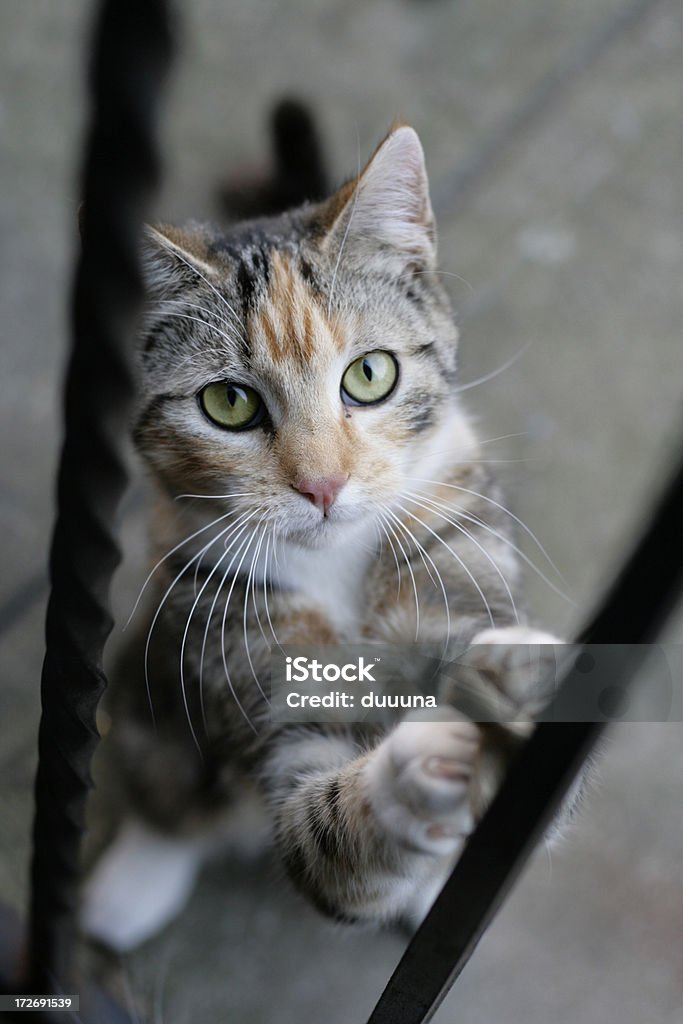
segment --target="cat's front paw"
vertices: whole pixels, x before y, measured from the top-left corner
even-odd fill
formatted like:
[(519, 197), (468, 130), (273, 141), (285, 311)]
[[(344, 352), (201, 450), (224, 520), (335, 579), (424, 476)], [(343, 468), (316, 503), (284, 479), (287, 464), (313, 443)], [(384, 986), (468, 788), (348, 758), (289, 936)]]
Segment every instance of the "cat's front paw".
[(404, 846), (440, 855), (450, 854), (458, 850), (473, 828), (470, 789), (480, 745), (480, 732), (472, 723), (458, 719), (455, 712), (449, 710), (443, 714), (448, 720), (416, 720), (401, 722), (374, 752), (366, 768), (366, 784), (370, 803), (380, 827)]
[(463, 682), (480, 689), (482, 693), (486, 690), (496, 698), (500, 713), (500, 720), (533, 719), (544, 709), (554, 694), (557, 676), (558, 654), (557, 647), (564, 642), (549, 633), (524, 626), (513, 626), (504, 628), (493, 628), (482, 631), (475, 636), (470, 647), (457, 661), (458, 671)]

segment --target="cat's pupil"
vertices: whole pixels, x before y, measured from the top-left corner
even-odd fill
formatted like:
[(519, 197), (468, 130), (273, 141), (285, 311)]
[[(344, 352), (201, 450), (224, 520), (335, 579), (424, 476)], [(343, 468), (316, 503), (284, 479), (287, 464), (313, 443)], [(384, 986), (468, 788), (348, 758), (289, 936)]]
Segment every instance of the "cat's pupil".
[(362, 368), (365, 376), (370, 383), (373, 378), (373, 372), (370, 364), (368, 360), (364, 358)]
[(236, 389), (230, 386), (227, 389), (227, 398), (229, 403), (231, 407), (234, 407), (236, 403), (238, 395)]

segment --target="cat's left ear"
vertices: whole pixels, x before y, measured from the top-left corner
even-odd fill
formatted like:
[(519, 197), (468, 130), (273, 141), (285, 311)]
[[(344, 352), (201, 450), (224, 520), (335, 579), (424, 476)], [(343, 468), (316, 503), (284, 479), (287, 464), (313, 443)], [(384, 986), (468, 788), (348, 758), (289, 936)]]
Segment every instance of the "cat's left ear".
[(325, 242), (332, 255), (343, 242), (345, 252), (366, 264), (396, 267), (399, 272), (409, 263), (430, 267), (436, 263), (436, 234), (423, 150), (416, 132), (410, 126), (400, 126), (391, 132), (380, 145), (359, 177), (341, 189), (328, 203), (331, 225)]

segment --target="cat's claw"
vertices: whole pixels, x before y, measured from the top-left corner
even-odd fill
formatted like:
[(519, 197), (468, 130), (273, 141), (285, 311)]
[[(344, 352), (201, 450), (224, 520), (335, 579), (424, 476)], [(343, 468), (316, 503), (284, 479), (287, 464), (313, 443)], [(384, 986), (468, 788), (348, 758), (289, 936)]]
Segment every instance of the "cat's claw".
[(473, 828), (473, 819), (469, 796), (470, 784), (479, 750), (480, 734), (476, 726), (466, 720), (460, 720), (450, 708), (443, 716), (444, 720), (414, 720), (401, 722), (375, 751), (366, 768), (366, 781), (370, 802), (380, 826), (402, 845), (439, 855), (450, 854), (458, 850)]

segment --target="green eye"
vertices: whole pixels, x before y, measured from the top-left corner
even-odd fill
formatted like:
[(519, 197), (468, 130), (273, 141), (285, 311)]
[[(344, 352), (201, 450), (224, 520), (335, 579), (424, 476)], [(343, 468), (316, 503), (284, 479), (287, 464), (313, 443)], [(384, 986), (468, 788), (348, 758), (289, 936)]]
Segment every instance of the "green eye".
[(388, 352), (379, 350), (368, 353), (356, 360), (347, 368), (342, 379), (341, 391), (343, 400), (346, 404), (357, 405), (375, 404), (386, 399), (395, 387), (398, 377), (398, 365), (394, 357)]
[(265, 409), (261, 397), (252, 388), (242, 385), (223, 382), (208, 384), (199, 394), (199, 403), (206, 416), (214, 423), (226, 429), (239, 430), (255, 427), (262, 421)]

